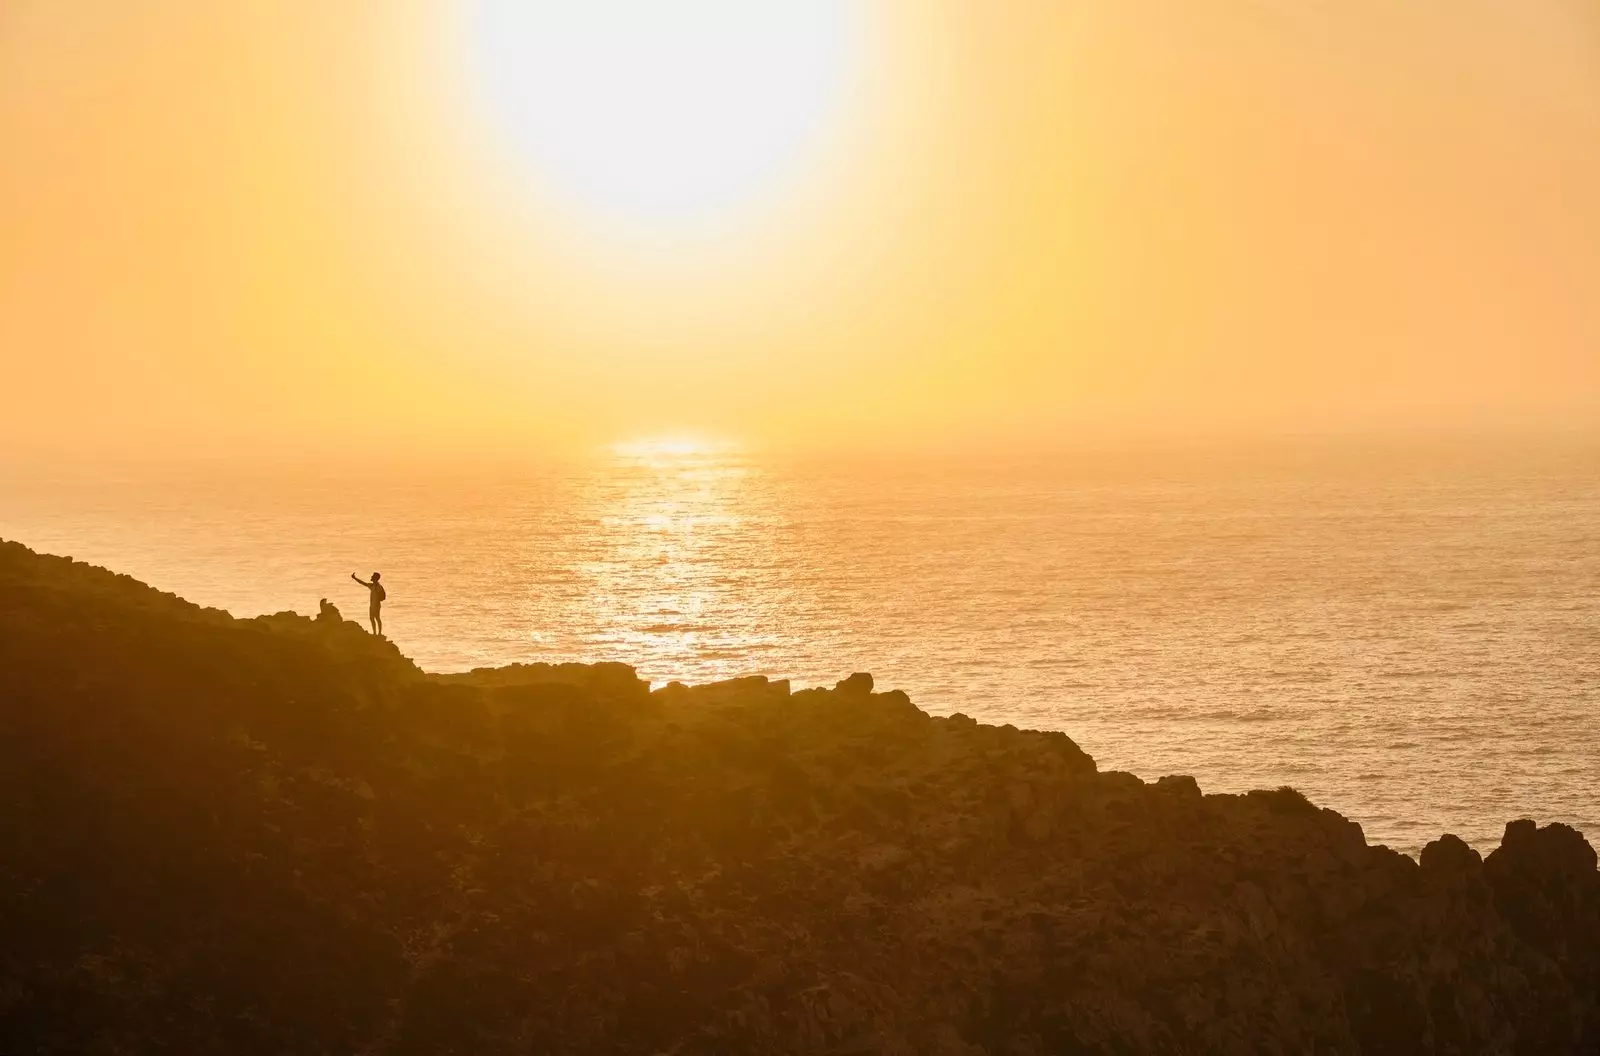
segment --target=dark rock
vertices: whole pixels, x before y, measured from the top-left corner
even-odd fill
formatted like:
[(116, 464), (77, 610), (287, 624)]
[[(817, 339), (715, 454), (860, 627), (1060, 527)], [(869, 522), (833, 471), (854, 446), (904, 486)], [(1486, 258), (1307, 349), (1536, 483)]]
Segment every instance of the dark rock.
[(915, 715), (918, 719), (927, 717), (911, 701), (909, 695), (901, 690), (892, 690), (881, 693), (874, 694), (874, 700), (889, 711)]
[(1201, 796), (1201, 791), (1195, 778), (1189, 775), (1168, 775), (1160, 778), (1155, 785), (1157, 790), (1197, 799)]
[(1533, 820), (1524, 819), (1508, 823), (1500, 847), (1488, 855), (1482, 868), (1493, 894), (1493, 904), (1519, 940), (1557, 965), (1564, 989), (1574, 993), (1573, 1014), (1581, 1020), (1587, 1051), (1600, 1053), (1600, 874), (1596, 870), (1596, 852), (1578, 831), (1560, 823), (1539, 827)]
[(1420, 856), (1420, 866), (1424, 872), (1454, 873), (1475, 872), (1482, 866), (1482, 856), (1458, 837), (1451, 834), (1447, 834), (1424, 846)]
[(870, 694), (874, 687), (874, 679), (870, 673), (859, 672), (851, 675), (836, 684), (836, 691), (844, 693), (857, 694)]
[(1517, 821), (1488, 859), (1447, 835), (1413, 858), (1366, 844), (1358, 826), (1288, 790), (1202, 796), (1192, 778), (1103, 773), (1069, 737), (924, 716), (901, 692), (873, 693), (867, 676), (798, 694), (760, 677), (654, 691), (625, 665), (529, 665), (432, 676), (353, 624), (285, 615), (238, 621), (101, 570), (0, 545), (0, 1052), (433, 1053), (877, 1053), (942, 1056), (1146, 1053), (1585, 1054), (1600, 1052), (1600, 881), (1593, 849), (1570, 827)]

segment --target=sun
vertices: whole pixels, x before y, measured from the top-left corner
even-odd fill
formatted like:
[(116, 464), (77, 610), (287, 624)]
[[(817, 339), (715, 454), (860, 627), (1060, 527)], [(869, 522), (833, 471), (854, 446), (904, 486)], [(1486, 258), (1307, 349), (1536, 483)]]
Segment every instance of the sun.
[(860, 4), (847, 0), (475, 0), (471, 29), (472, 63), (491, 122), (547, 186), (606, 219), (627, 222), (691, 222), (739, 209), (798, 176), (848, 99)]

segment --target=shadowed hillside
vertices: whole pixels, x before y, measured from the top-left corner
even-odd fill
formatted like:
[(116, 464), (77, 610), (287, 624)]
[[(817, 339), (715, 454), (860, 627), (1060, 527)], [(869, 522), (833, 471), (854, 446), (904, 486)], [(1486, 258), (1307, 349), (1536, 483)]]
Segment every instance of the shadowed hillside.
[(0, 545), (0, 1053), (781, 1053), (1592, 1053), (1600, 1050), (1600, 878), (1593, 849), (1572, 828), (1515, 821), (1488, 860), (1448, 835), (1414, 859), (1365, 843), (1358, 826), (1288, 790), (1203, 797), (1191, 779), (1102, 774), (1069, 737), (932, 717), (858, 675), (825, 692), (754, 679), (651, 691), (623, 665), (528, 666), (433, 677), (350, 622), (285, 614), (237, 621), (110, 572)]

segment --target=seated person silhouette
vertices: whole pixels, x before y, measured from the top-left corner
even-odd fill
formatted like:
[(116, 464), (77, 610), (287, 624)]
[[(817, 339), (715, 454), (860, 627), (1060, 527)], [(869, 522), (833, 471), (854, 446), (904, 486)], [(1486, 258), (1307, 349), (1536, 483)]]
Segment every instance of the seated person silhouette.
[(370, 581), (364, 581), (352, 573), (350, 578), (368, 588), (370, 597), (369, 606), (369, 620), (373, 634), (382, 636), (381, 604), (386, 598), (386, 590), (380, 583), (381, 573), (373, 572)]

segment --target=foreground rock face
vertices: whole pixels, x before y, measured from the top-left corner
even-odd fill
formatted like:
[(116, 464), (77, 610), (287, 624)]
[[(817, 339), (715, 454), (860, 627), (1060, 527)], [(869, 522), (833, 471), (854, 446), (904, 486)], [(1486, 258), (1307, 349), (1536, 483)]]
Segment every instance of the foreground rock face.
[(1592, 1053), (1600, 1051), (1600, 881), (1593, 849), (1571, 828), (1514, 822), (1488, 860), (1448, 835), (1415, 860), (1365, 843), (1359, 827), (1289, 791), (1203, 797), (1192, 779), (1102, 774), (1068, 737), (931, 717), (858, 675), (825, 692), (754, 679), (652, 692), (623, 665), (517, 667), (432, 677), (337, 615), (235, 620), (109, 573), (0, 544), (0, 1053), (373, 1053)]

